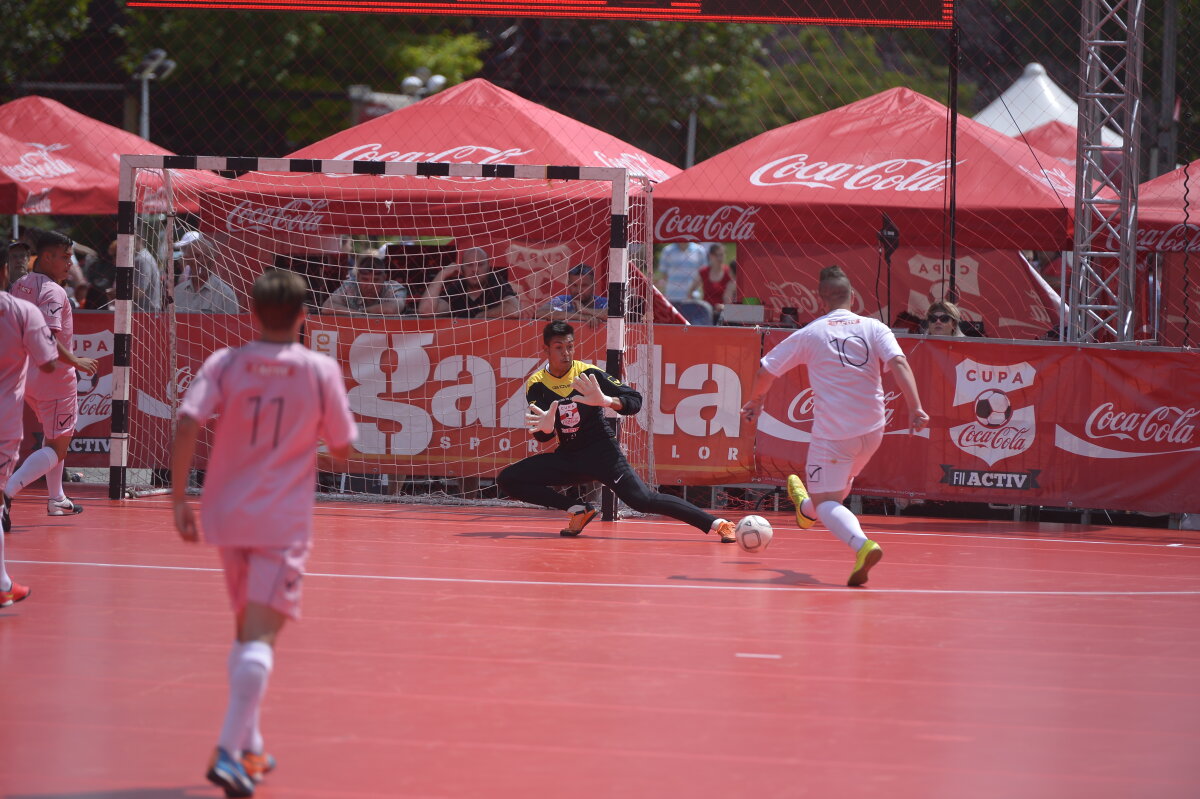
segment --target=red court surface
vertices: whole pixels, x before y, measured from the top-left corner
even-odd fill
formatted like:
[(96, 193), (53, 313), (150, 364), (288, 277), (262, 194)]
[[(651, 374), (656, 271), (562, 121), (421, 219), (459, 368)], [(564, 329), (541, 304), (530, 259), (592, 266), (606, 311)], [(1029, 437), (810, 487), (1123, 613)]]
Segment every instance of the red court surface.
[[(572, 797), (886, 797), (896, 799), (939, 797), (1197, 797), (1200, 789), (1200, 534), (1161, 530), (868, 517), (864, 526), (887, 552), (865, 589), (845, 588), (850, 551), (821, 529), (799, 532), (783, 514), (769, 514), (778, 534), (767, 552), (752, 556), (670, 520), (595, 521), (580, 539), (559, 538), (560, 514), (532, 510), (331, 504), (318, 506), (318, 541), (306, 580), (304, 620), (283, 632), (264, 711), (263, 732), (280, 765), (255, 795), (263, 797)], [(116, 503), (94, 498), (76, 519), (48, 519), (36, 495), (15, 503), (17, 531), (7, 538), (11, 574), (34, 587), (30, 600), (0, 611), (0, 794), (8, 799), (128, 797), (135, 799), (220, 796), (202, 777), (223, 715), (230, 616), (214, 552), (176, 539), (164, 497)]]

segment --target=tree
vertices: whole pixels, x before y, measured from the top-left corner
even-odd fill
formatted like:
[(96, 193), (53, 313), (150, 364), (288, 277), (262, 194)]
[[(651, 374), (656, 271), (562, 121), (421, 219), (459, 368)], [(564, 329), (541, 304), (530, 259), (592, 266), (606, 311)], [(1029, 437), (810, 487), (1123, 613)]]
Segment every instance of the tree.
[(6, 87), (11, 87), (19, 81), (34, 76), (60, 62), (64, 56), (68, 45), (83, 34), (88, 24), (88, 0), (0, 0), (0, 41), (4, 41), (4, 48), (0, 52), (0, 78)]

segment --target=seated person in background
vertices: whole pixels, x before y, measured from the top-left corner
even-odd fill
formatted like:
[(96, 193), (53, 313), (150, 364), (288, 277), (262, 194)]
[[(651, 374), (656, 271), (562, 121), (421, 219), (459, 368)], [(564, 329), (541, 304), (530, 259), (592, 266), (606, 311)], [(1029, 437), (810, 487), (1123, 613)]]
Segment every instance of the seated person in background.
[(117, 245), (115, 240), (110, 243), (106, 257), (98, 253), (88, 259), (84, 268), (88, 286), (84, 307), (89, 310), (114, 310), (111, 304), (115, 296), (116, 257)]
[(190, 242), (182, 248), (183, 278), (173, 291), (177, 312), (236, 313), (240, 312), (234, 290), (215, 273), (216, 261), (216, 251), (209, 239), (201, 237)]
[(689, 294), (699, 289), (703, 300), (711, 305), (714, 313), (714, 323), (726, 304), (733, 304), (736, 296), (736, 281), (731, 265), (726, 262), (725, 246), (721, 244), (713, 244), (708, 247), (706, 265), (698, 274)]
[(420, 301), (419, 310), (420, 315), (447, 315), (452, 317), (486, 319), (518, 316), (520, 309), (519, 299), (505, 278), (498, 272), (492, 271), (485, 250), (473, 246), (462, 252), (460, 258), (461, 264), (452, 264), (441, 269), (429, 285), (426, 294)]
[(331, 294), (321, 307), (323, 311), (346, 314), (375, 314), (396, 316), (403, 313), (407, 299), (407, 291), (401, 283), (391, 279), (391, 272), (385, 260), (374, 255), (364, 254), (359, 257), (353, 275)]
[(938, 336), (962, 337), (966, 335), (960, 330), (961, 312), (955, 304), (945, 301), (935, 301), (929, 308), (926, 314), (926, 335)]
[(312, 254), (304, 259), (304, 271), (309, 287), (307, 306), (312, 312), (317, 312), (346, 279), (349, 270), (342, 262), (342, 255), (334, 253)]
[(10, 243), (4, 251), (4, 261), (0, 265), (7, 272), (8, 280), (0, 282), (5, 282), (10, 286), (31, 270), (29, 266), (33, 249), (29, 243), (21, 238)]
[(567, 273), (568, 279), (565, 293), (552, 297), (539, 311), (539, 318), (572, 321), (599, 322), (607, 317), (607, 298), (595, 295), (595, 277), (593, 269), (584, 263), (571, 268)]

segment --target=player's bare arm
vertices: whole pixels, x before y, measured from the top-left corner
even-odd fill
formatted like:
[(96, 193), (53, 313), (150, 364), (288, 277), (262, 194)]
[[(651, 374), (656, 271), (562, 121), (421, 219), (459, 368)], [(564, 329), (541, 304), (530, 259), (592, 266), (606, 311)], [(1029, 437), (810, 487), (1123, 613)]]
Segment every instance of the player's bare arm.
[(77, 357), (72, 353), (60, 342), (56, 341), (57, 346), (59, 353), (58, 360), (68, 364), (77, 370), (82, 371), (89, 375), (94, 375), (98, 369), (98, 361), (90, 358), (85, 358)]
[(199, 536), (195, 513), (187, 497), (188, 477), (193, 459), (200, 425), (196, 420), (186, 415), (181, 415), (178, 420), (172, 450), (171, 462), (172, 472), (172, 502), (175, 527), (183, 541), (196, 542)]
[(914, 432), (919, 431), (927, 425), (930, 417), (923, 409), (915, 379), (910, 365), (905, 355), (898, 355), (889, 362), (889, 367), (905, 398), (910, 414), (910, 430)]
[(761, 366), (757, 371), (748, 397), (742, 408), (742, 413), (748, 422), (753, 423), (761, 412), (762, 405), (765, 398), (776, 378), (773, 374)]

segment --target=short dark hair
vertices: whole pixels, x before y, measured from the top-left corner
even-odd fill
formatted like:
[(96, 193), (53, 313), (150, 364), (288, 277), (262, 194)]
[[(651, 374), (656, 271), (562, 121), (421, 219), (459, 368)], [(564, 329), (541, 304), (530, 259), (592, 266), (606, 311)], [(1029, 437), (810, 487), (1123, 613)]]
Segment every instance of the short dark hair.
[(585, 275), (590, 276), (594, 275), (594, 270), (586, 264), (581, 263), (571, 268), (567, 274), (570, 276), (581, 275), (579, 276)]
[(548, 346), (553, 338), (560, 338), (574, 335), (574, 327), (567, 322), (562, 320), (555, 320), (548, 323), (543, 330), (543, 343)]
[(36, 251), (39, 256), (45, 252), (54, 249), (65, 247), (73, 248), (74, 244), (71, 238), (57, 231), (43, 231), (39, 237), (37, 242)]
[(255, 282), (252, 289), (252, 310), (267, 330), (287, 330), (292, 326), (302, 310), (307, 299), (308, 287), (303, 278), (291, 271), (272, 268), (265, 271)]
[(819, 278), (818, 292), (822, 300), (841, 303), (849, 299), (852, 295), (852, 288), (848, 277), (845, 272), (840, 266), (832, 265), (822, 269)]

